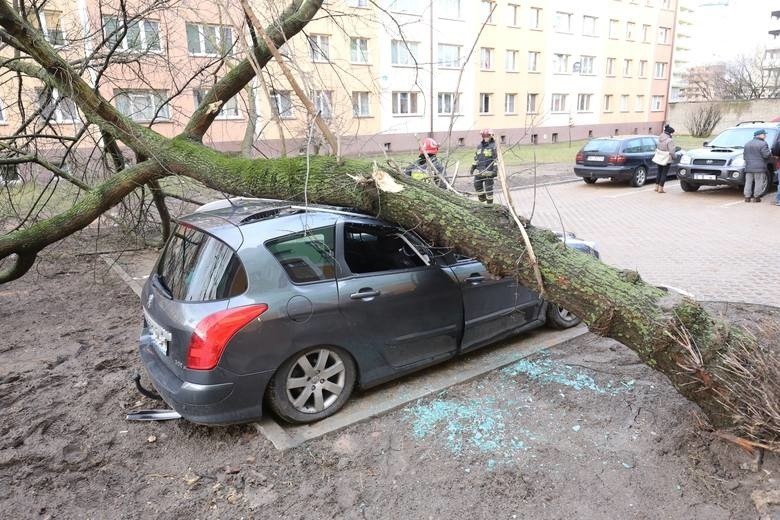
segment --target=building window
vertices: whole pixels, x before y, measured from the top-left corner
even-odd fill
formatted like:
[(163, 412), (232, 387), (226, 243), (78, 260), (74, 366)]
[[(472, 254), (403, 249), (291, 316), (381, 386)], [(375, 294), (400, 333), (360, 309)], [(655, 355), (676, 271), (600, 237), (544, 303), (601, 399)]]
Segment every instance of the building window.
[(454, 93), (448, 92), (440, 92), (437, 97), (438, 103), (438, 114), (443, 115), (451, 115), (460, 113), (459, 104), (459, 96)]
[(607, 58), (606, 63), (606, 75), (609, 76), (614, 76), (614, 71), (616, 58)]
[(294, 118), (294, 114), (291, 91), (285, 91), (273, 90), (270, 95), (272, 112), (277, 118), (288, 119)]
[(231, 27), (222, 25), (188, 24), (186, 26), (188, 49), (190, 55), (205, 56), (217, 56), (230, 54), (234, 43), (233, 36), (233, 31)]
[(418, 42), (407, 42), (403, 40), (392, 40), (391, 45), (391, 64), (398, 66), (414, 66), (416, 62), (415, 57), (417, 53)]
[(655, 65), (655, 76), (654, 74), (655, 79), (665, 79), (666, 77), (666, 73), (667, 63), (665, 62), (656, 62)]
[(395, 12), (402, 12), (414, 14), (419, 14), (419, 9), (420, 3), (416, 0), (392, 0), (389, 6), (389, 10)]
[(533, 114), (537, 113), (537, 106), (538, 93), (527, 93), (527, 99), (526, 112), (529, 114)]
[(480, 93), (480, 103), (479, 112), (482, 114), (490, 114), (492, 107), (492, 93)]
[(39, 29), (44, 36), (45, 40), (54, 47), (60, 47), (66, 45), (67, 41), (62, 26), (61, 20), (62, 12), (50, 10), (32, 10), (28, 11), (28, 20), (35, 28)]
[(649, 43), (650, 41), (651, 27), (652, 26), (647, 24), (643, 24), (642, 31), (642, 41), (645, 43)]
[(366, 117), (370, 116), (369, 92), (356, 91), (352, 93), (353, 116), (358, 117)]
[(659, 95), (654, 95), (651, 99), (651, 110), (654, 111), (660, 111), (663, 109), (664, 97), (665, 96)]
[(310, 57), (313, 62), (329, 62), (329, 48), (330, 36), (321, 34), (309, 34), (308, 39), (310, 53)]
[(368, 40), (364, 38), (359, 38), (350, 38), (350, 58), (352, 63), (359, 64), (364, 64), (368, 63)]
[[(220, 110), (219, 114), (216, 117), (216, 119), (233, 119), (240, 118), (240, 115), (238, 101), (238, 96), (234, 96), (224, 103)], [(207, 90), (201, 89), (193, 89), (195, 108), (199, 107), (205, 97)]]
[(366, 8), (368, 7), (368, 0), (348, 0), (347, 5), (351, 7), (355, 7)]
[(640, 60), (639, 64), (638, 77), (641, 78), (646, 78), (646, 76), (647, 60)]
[(72, 123), (79, 120), (78, 111), (74, 102), (69, 98), (60, 95), (57, 89), (43, 88), (45, 89), (36, 89), (40, 114), (44, 120), (59, 123)]
[(623, 74), (624, 77), (631, 77), (632, 70), (633, 64), (633, 60), (631, 59), (624, 59), (624, 63)]
[(633, 22), (626, 22), (626, 40), (629, 41), (633, 41), (635, 37), (635, 23)]
[(480, 21), (486, 21), (486, 23), (491, 24), (493, 23), (493, 7), (495, 3), (493, 0), (482, 0), (480, 6), (481, 4), (481, 12)]
[(520, 27), (521, 5), (509, 3), (507, 7), (508, 11), (508, 25), (514, 27)]
[(148, 122), (154, 120), (166, 120), (170, 119), (170, 107), (167, 103), (167, 93), (164, 91), (150, 90), (125, 90), (117, 93), (115, 97), (116, 107), (119, 112), (137, 122)]
[(571, 18), (573, 14), (559, 11), (555, 13), (553, 25), (553, 29), (557, 32), (567, 33), (571, 33)]
[(438, 44), (438, 56), (439, 68), (459, 68), (461, 65), (461, 46), (448, 44)]
[(662, 0), (662, 8), (666, 9), (670, 9), (671, 7), (671, 0)]
[(595, 56), (586, 56), (584, 55), (580, 57), (580, 73), (584, 75), (592, 75), (594, 72), (594, 66)]
[(516, 100), (517, 94), (513, 93), (506, 93), (505, 96), (505, 114), (516, 114)]
[(608, 38), (615, 39), (619, 38), (619, 21), (615, 19), (609, 19), (609, 27)]
[(551, 142), (553, 143), (557, 143), (558, 141), (559, 135), (557, 132), (553, 132), (551, 135)]
[(438, 17), (442, 18), (455, 19), (460, 19), (461, 15), (461, 0), (439, 0), (436, 4), (437, 11), (444, 13)]
[(636, 96), (635, 105), (635, 111), (639, 112), (643, 112), (645, 109), (645, 96), (643, 95), (638, 95)]
[(480, 51), (480, 66), (481, 70), (493, 70), (493, 55), (494, 49), (490, 48), (482, 47)]
[(529, 13), (529, 28), (534, 29), (541, 29), (542, 25), (542, 8), (535, 7), (531, 7)]
[(553, 73), (568, 73), (569, 69), (568, 67), (569, 59), (570, 55), (566, 54), (561, 54), (557, 53), (553, 55)]
[(161, 51), (160, 35), (159, 30), (159, 22), (151, 20), (137, 20), (129, 24), (125, 27), (123, 21), (117, 17), (109, 16), (103, 17), (103, 30), (107, 45), (118, 50), (139, 52), (150, 51)]
[(612, 101), (613, 95), (604, 95), (604, 112), (611, 112), (612, 110)]
[(588, 36), (597, 36), (597, 18), (592, 16), (585, 15), (583, 18), (583, 27), (582, 34)]
[(392, 92), (392, 113), (396, 115), (413, 115), (418, 114), (418, 92)]
[(534, 51), (528, 51), (528, 66), (527, 70), (530, 72), (538, 72), (538, 67), (540, 55), (540, 52)]
[(591, 106), (592, 94), (578, 94), (577, 105), (577, 112), (591, 112)]
[(671, 32), (670, 28), (666, 27), (658, 27), (658, 43), (667, 44), (670, 40)]
[(4, 124), (6, 122), (5, 115), (2, 103), (0, 103), (0, 124)]
[(566, 111), (567, 94), (552, 94), (551, 99), (551, 112), (556, 113), (560, 113)]
[(623, 112), (628, 112), (629, 96), (630, 95), (621, 95), (620, 100), (620, 111)]
[(519, 52), (516, 50), (507, 50), (505, 54), (505, 70), (508, 72), (518, 72), (518, 58)]
[(331, 119), (333, 114), (332, 111), (332, 91), (324, 90), (314, 90), (311, 94), (311, 98), (313, 102), (315, 110), (319, 112), (322, 118), (327, 119)]

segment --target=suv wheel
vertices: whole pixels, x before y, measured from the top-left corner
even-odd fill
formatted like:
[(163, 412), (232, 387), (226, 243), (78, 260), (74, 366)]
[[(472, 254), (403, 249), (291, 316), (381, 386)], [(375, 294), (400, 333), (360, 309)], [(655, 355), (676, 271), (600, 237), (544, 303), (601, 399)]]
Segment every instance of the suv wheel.
[(700, 185), (690, 183), (684, 180), (680, 180), (680, 186), (683, 191), (688, 192), (692, 192), (697, 191), (700, 187)]
[(636, 187), (641, 187), (646, 183), (647, 179), (647, 171), (646, 167), (642, 166), (638, 166), (634, 171), (633, 175), (630, 182), (631, 186)]
[(342, 349), (335, 347), (313, 347), (296, 354), (285, 361), (276, 372), (269, 385), (267, 392), (268, 403), (273, 412), (283, 420), (293, 423), (305, 423), (317, 421), (331, 415), (340, 409), (351, 395), (356, 379), (356, 366), (350, 355)]
[(582, 177), (583, 181), (587, 184), (592, 184), (596, 183), (597, 179), (597, 178), (586, 177)]
[(548, 302), (546, 314), (547, 320), (547, 325), (556, 329), (567, 329), (578, 325), (581, 321), (581, 319), (577, 317), (569, 311), (562, 307)]

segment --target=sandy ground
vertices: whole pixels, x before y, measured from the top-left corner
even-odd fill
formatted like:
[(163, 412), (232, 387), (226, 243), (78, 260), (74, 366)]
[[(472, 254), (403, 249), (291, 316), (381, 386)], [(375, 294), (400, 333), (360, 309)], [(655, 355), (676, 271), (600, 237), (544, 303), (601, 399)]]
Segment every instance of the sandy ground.
[[(97, 247), (82, 236), (46, 252), (34, 271), (0, 290), (0, 518), (365, 518), (522, 518), (633, 519), (688, 518), (715, 520), (758, 518), (751, 494), (779, 489), (777, 457), (767, 456), (760, 470), (751, 471), (751, 457), (703, 430), (696, 409), (623, 345), (590, 334), (407, 407), (285, 452), (279, 452), (251, 425), (212, 429), (183, 422), (131, 423), (123, 418), (128, 410), (157, 406), (138, 395), (130, 383), (131, 373), (141, 368), (135, 351), (141, 312), (136, 298), (99, 258), (74, 255)], [(768, 315), (780, 319), (780, 310), (767, 310)], [(729, 307), (728, 313), (742, 312), (740, 307)]]

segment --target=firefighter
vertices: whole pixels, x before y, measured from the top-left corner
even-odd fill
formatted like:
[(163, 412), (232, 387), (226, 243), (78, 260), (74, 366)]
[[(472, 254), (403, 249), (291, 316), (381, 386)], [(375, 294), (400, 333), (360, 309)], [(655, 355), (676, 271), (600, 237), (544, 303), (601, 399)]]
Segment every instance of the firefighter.
[[(446, 187), (443, 178), (447, 175), (443, 165), (439, 160), (437, 156), (439, 149), (438, 143), (432, 138), (428, 137), (423, 139), (420, 144), (419, 149), (420, 153), (419, 157), (404, 170), (405, 174), (410, 176), (414, 179), (421, 180), (427, 179), (433, 177), (435, 183), (440, 187)], [(433, 171), (430, 170), (433, 165)]]
[(491, 129), (484, 129), (481, 133), (482, 140), (479, 144), (476, 151), (473, 163), (470, 170), (472, 175), (474, 175), (474, 187), (480, 201), (489, 204), (493, 204), (493, 191), (494, 179), (497, 175), (498, 166), (497, 163), (497, 150), (493, 132)]

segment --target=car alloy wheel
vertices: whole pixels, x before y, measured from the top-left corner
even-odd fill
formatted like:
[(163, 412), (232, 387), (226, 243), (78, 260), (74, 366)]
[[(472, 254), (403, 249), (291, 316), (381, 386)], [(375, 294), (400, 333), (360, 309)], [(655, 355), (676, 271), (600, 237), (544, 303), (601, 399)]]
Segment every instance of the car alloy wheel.
[(547, 324), (551, 327), (557, 329), (566, 329), (578, 325), (582, 320), (563, 307), (552, 303), (549, 303), (546, 310)]
[(631, 180), (631, 185), (635, 187), (639, 187), (643, 186), (646, 182), (647, 178), (647, 169), (643, 166), (638, 166), (635, 170)]
[(350, 355), (337, 347), (314, 347), (292, 356), (279, 367), (269, 386), (267, 396), (270, 407), (280, 418), (293, 423), (305, 423), (319, 420), (332, 414), (342, 407), (351, 394), (356, 380), (356, 371), (355, 364)]

